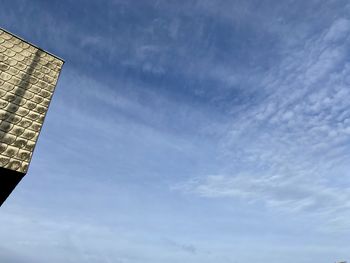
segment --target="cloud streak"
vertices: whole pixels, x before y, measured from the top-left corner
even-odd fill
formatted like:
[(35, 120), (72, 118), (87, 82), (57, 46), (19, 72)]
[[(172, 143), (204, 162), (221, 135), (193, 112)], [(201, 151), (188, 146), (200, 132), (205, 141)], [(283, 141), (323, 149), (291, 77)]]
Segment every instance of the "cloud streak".
[(270, 207), (277, 207), (291, 211), (303, 211), (323, 213), (330, 217), (336, 213), (347, 215), (349, 208), (350, 186), (346, 176), (349, 168), (350, 155), (347, 147), (350, 142), (350, 120), (349, 83), (350, 65), (347, 60), (349, 54), (347, 48), (350, 41), (350, 21), (344, 18), (339, 18), (323, 31), (305, 38), (302, 46), (284, 51), (287, 55), (280, 63), (264, 74), (261, 86), (266, 96), (234, 118), (232, 127), (222, 141), (222, 158), (226, 160), (227, 166), (222, 168), (219, 174), (210, 175), (193, 179), (179, 187), (206, 197), (224, 197), (243, 198), (252, 202), (263, 202)]

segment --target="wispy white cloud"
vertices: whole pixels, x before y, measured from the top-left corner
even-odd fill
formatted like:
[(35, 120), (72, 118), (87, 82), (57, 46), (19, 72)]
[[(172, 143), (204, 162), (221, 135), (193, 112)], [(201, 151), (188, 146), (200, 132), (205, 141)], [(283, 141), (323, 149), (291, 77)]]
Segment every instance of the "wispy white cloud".
[(197, 252), (197, 247), (191, 244), (186, 244), (175, 241), (171, 239), (166, 238), (162, 241), (164, 241), (164, 243), (181, 251), (192, 254), (196, 254)]
[(308, 36), (303, 44), (295, 48), (284, 51), (288, 55), (278, 64), (266, 73), (262, 80), (261, 88), (267, 96), (233, 118), (232, 127), (222, 141), (222, 158), (226, 160), (227, 165), (221, 168), (218, 174), (195, 178), (181, 185), (180, 188), (208, 197), (228, 197), (241, 198), (253, 202), (263, 202), (268, 206), (293, 211), (304, 211), (325, 214), (329, 217), (338, 214), (347, 215), (349, 208), (350, 187), (348, 177), (350, 154), (347, 148), (350, 142), (350, 96), (349, 83), (350, 65), (347, 60), (350, 31), (349, 20), (340, 17), (321, 33)]

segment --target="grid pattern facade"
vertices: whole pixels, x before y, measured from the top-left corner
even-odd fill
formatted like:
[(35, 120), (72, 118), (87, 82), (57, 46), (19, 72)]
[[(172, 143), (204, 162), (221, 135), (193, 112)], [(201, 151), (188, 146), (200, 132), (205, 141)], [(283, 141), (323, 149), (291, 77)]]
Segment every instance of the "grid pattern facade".
[(0, 29), (0, 167), (1, 167), (25, 174), (27, 171), (47, 110), (56, 85), (59, 74), (63, 65), (63, 61), (48, 53), (3, 30)]

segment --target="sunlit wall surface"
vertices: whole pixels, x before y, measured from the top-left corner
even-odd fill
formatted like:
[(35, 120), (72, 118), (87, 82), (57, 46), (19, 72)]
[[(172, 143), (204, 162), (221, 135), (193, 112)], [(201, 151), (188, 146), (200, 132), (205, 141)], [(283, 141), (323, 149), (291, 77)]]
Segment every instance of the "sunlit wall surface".
[(20, 179), (16, 180), (10, 180), (9, 176), (20, 178), (27, 173), (30, 162), (51, 98), (53, 94), (60, 71), (63, 65), (62, 60), (36, 47), (4, 30), (0, 29), (0, 170), (0, 206), (2, 202), (1, 196), (6, 199), (7, 195), (11, 192)]

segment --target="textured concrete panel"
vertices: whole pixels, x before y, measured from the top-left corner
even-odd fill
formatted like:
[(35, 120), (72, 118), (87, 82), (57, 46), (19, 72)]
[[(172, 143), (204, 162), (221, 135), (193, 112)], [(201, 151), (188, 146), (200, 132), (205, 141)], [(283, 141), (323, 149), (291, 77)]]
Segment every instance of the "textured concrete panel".
[(25, 174), (27, 171), (47, 110), (56, 85), (57, 80), (63, 64), (62, 60), (1, 29), (0, 30), (0, 167)]

